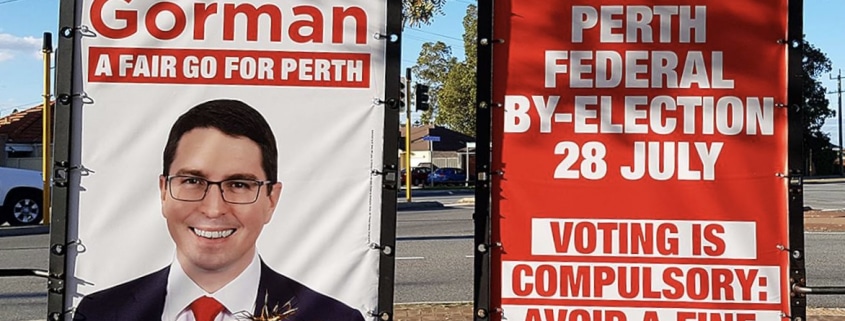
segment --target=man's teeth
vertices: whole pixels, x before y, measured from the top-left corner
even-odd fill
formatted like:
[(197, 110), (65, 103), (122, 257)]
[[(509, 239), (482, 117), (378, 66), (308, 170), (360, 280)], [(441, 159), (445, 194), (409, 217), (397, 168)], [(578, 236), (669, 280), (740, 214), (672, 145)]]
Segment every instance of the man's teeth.
[(219, 231), (209, 231), (201, 230), (197, 228), (193, 228), (194, 233), (198, 236), (205, 238), (212, 239), (224, 238), (229, 236), (233, 234), (235, 230), (234, 229), (230, 229)]

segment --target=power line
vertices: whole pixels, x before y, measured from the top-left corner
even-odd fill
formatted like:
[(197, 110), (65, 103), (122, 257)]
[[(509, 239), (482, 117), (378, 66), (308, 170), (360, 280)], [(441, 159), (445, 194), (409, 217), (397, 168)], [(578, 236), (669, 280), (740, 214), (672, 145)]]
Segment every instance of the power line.
[(33, 102), (21, 104), (19, 105), (7, 107), (3, 107), (2, 109), (14, 109), (26, 107), (32, 107), (42, 102), (42, 100), (41, 100)]
[(41, 103), (44, 101), (40, 100), (33, 102), (14, 106), (4, 107), (0, 107), (0, 117), (3, 117), (7, 116), (16, 110), (20, 110), (22, 108), (26, 107), (27, 109), (33, 107), (37, 106), (37, 104)]
[(445, 35), (415, 28), (411, 27), (410, 30), (412, 30), (424, 33), (441, 37), (454, 40), (463, 42), (464, 41), (463, 39)]
[(5, 4), (6, 4), (14, 2), (21, 1), (23, 0), (0, 0), (0, 5)]
[(452, 46), (463, 46), (463, 43), (452, 40), (441, 40), (423, 37), (415, 36), (407, 34), (403, 36), (405, 39), (423, 42), (430, 42), (432, 43), (437, 41), (441, 41), (447, 43), (447, 45)]
[(427, 42), (436, 40), (434, 39), (417, 36), (406, 34), (402, 38), (409, 39), (423, 41)]

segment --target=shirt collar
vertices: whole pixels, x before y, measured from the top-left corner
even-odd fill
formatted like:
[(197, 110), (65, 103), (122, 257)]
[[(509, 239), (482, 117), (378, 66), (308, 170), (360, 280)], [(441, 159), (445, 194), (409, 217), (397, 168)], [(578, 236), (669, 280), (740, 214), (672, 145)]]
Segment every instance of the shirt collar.
[(193, 301), (202, 296), (213, 297), (225, 307), (230, 313), (235, 314), (242, 312), (253, 313), (254, 311), (261, 270), (259, 257), (257, 251), (252, 261), (245, 270), (240, 273), (236, 278), (214, 293), (208, 293), (191, 280), (185, 273), (175, 257), (168, 274), (167, 291), (163, 315), (163, 320), (175, 320), (180, 313), (186, 310)]

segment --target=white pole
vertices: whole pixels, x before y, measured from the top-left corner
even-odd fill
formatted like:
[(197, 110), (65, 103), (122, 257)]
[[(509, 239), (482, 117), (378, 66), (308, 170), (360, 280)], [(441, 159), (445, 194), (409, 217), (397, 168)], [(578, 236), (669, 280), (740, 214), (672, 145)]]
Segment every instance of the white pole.
[(464, 165), (465, 171), (465, 186), (469, 186), (469, 144), (465, 144), (465, 167)]
[[(434, 161), (433, 152), (433, 139), (430, 139), (429, 141), (430, 153), (430, 168), (431, 170), (429, 175), (432, 175), (434, 172), (434, 166), (433, 159)], [(433, 187), (434, 185), (434, 181), (432, 178), (430, 186)]]

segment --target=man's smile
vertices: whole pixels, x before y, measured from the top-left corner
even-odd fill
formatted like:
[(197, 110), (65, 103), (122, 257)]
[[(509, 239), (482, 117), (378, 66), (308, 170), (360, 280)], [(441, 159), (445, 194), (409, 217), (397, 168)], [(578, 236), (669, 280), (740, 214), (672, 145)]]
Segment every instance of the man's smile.
[(189, 228), (198, 236), (203, 238), (212, 239), (216, 239), (225, 238), (231, 236), (237, 230), (235, 229), (216, 230), (214, 231), (204, 230), (194, 227)]

